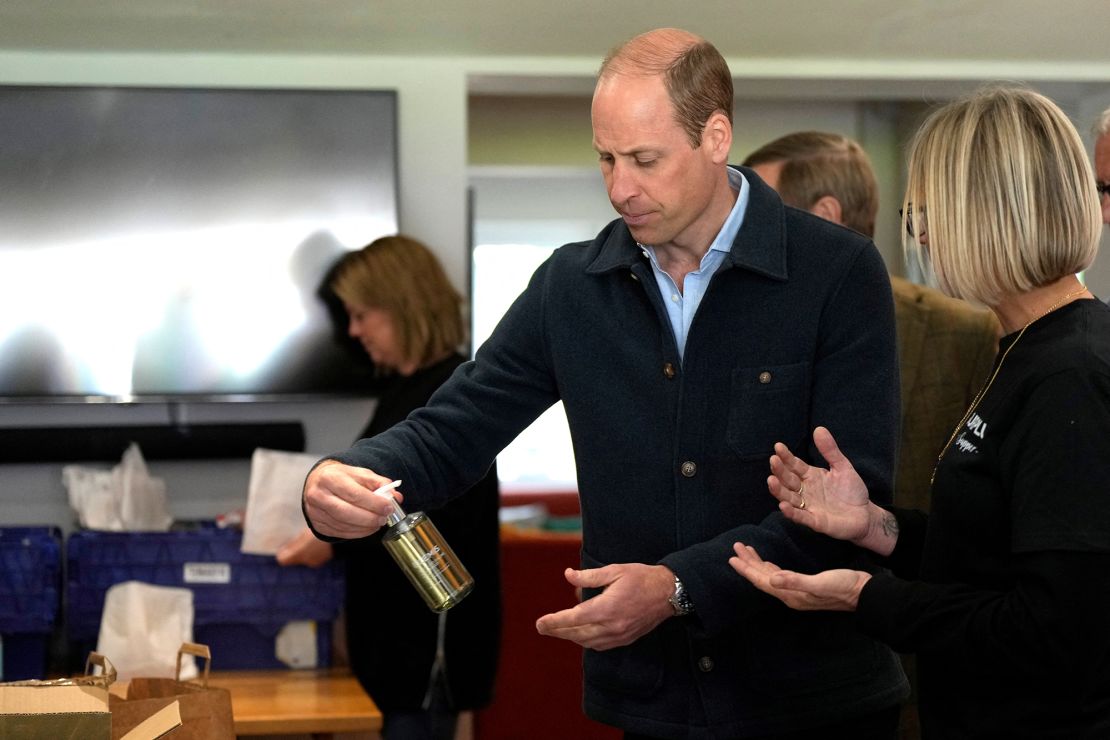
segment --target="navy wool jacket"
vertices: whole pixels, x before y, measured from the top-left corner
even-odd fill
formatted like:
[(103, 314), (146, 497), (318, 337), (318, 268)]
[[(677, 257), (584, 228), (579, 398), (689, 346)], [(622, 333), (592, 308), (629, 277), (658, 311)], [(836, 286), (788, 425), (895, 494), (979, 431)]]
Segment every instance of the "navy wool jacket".
[(856, 233), (787, 206), (749, 170), (744, 170), (752, 191), (745, 221), (698, 309), (681, 360), (650, 265), (620, 219), (608, 225), (593, 241), (563, 245), (540, 267), (472, 362), (462, 365), (422, 408), (384, 434), (360, 442), (332, 458), (404, 480), (407, 509), (432, 509), (481, 478), (499, 451), (551, 404), (564, 401), (575, 452), (583, 521), (582, 567), (634, 562), (667, 565), (684, 581), (697, 613), (669, 620), (628, 647), (585, 653), (585, 712), (592, 718), (633, 732), (664, 738), (739, 738), (815, 727), (893, 706), (908, 692), (897, 658), (889, 649), (854, 630), (852, 614), (792, 611), (744, 582), (727, 564), (733, 542), (740, 539), (785, 568), (808, 572), (843, 566), (867, 566), (858, 549), (793, 525), (782, 517), (765, 485), (776, 440), (823, 466), (810, 437), (815, 425), (828, 426), (879, 504), (890, 503), (898, 422), (898, 391), (893, 306), (888, 276), (874, 244)]

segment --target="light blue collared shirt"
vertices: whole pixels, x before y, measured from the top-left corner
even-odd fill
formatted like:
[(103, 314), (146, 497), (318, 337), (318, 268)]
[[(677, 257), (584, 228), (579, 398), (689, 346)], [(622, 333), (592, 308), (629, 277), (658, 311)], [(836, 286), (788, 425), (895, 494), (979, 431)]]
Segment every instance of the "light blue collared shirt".
[(711, 279), (732, 247), (733, 242), (742, 224), (748, 206), (750, 187), (738, 169), (727, 168), (730, 187), (739, 194), (733, 208), (696, 270), (686, 273), (681, 291), (669, 274), (660, 268), (653, 246), (639, 245), (648, 257), (666, 308), (677, 346), (679, 357), (683, 358), (686, 339), (694, 317)]

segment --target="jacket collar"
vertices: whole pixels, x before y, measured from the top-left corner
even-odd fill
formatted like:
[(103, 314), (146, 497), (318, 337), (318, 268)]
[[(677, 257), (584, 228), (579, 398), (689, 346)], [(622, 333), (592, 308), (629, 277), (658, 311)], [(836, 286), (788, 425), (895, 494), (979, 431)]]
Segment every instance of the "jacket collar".
[[(749, 270), (773, 279), (784, 280), (788, 279), (786, 259), (785, 207), (776, 192), (768, 186), (750, 169), (736, 166), (748, 182), (751, 189), (747, 211), (740, 229), (729, 253), (722, 264), (721, 269), (731, 266)], [(641, 250), (622, 221), (618, 219), (607, 226), (599, 235), (600, 249), (597, 256), (587, 268), (587, 274), (598, 274), (632, 266), (643, 258)]]

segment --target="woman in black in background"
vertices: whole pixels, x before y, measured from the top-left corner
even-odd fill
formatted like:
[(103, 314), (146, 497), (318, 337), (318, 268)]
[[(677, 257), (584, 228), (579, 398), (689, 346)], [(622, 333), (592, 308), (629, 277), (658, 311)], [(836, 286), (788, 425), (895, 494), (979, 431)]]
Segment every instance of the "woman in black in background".
[[(330, 544), (319, 541), (307, 530), (277, 553), (281, 564), (320, 565), (334, 555), (347, 561), (346, 638), (351, 669), (383, 713), (383, 740), (452, 740), (460, 711), (479, 709), (491, 701), (500, 635), (498, 484), (495, 466), (465, 494), (432, 513), (432, 519), (476, 581), (474, 589), (460, 604), (438, 616), (429, 609), (381, 544), (381, 532), (361, 540)], [(389, 236), (343, 256), (331, 272), (329, 285), (348, 313), (348, 334), (359, 341), (376, 366), (389, 374), (373, 416), (360, 436), (369, 438), (403, 420), (413, 410), (425, 405), (431, 395), (465, 359), (458, 351), (465, 337), (459, 297), (436, 258), (424, 244), (404, 236)]]

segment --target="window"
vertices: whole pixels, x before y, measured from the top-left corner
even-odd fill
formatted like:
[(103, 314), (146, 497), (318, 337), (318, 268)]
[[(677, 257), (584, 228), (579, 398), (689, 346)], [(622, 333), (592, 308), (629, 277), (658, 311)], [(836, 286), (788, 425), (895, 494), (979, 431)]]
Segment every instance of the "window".
[[(471, 319), (473, 347), (478, 347), (486, 339), (515, 298), (522, 292), (535, 269), (561, 244), (590, 239), (615, 216), (609, 204), (601, 179), (596, 169), (547, 172), (484, 172), (470, 176), (474, 195), (474, 249), (472, 254)], [(560, 402), (547, 411), (498, 456), (498, 470), (503, 489), (509, 492), (577, 488), (574, 457), (564, 410)]]

